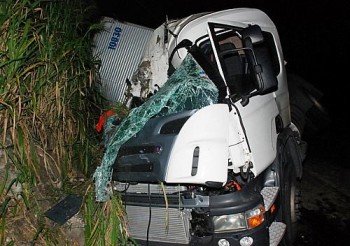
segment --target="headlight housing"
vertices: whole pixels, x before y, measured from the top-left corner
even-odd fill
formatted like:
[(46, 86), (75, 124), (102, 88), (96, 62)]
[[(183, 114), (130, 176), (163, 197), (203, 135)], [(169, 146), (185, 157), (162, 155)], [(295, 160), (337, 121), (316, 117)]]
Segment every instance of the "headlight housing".
[(264, 215), (265, 211), (264, 206), (260, 204), (256, 207), (252, 209), (245, 212), (227, 215), (213, 216), (212, 222), (213, 220), (214, 230), (216, 232), (240, 231), (242, 230), (251, 229), (256, 227), (263, 223), (264, 219)]

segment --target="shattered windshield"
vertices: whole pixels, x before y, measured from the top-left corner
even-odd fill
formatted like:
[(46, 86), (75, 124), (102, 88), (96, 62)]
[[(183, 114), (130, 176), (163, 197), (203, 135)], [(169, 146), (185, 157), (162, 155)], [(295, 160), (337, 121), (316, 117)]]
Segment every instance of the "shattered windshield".
[(108, 142), (107, 147), (100, 166), (95, 171), (94, 176), (96, 192), (96, 201), (104, 201), (108, 199), (109, 192), (107, 186), (112, 178), (112, 167), (114, 163), (120, 147), (124, 143), (142, 129), (148, 120), (154, 117), (168, 115), (186, 110), (197, 109), (213, 104), (217, 103), (218, 97), (218, 90), (214, 83), (210, 80), (203, 70), (194, 59), (191, 54), (188, 54), (178, 69), (172, 74), (164, 85), (159, 91), (140, 106), (131, 110), (129, 114), (121, 123)]

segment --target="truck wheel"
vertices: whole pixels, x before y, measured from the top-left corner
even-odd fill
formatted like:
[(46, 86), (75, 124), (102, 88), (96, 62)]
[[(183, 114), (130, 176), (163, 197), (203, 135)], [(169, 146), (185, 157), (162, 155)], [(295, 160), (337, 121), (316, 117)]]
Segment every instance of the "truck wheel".
[(301, 196), (300, 181), (301, 180), (297, 179), (295, 167), (288, 162), (284, 167), (282, 171), (281, 184), (281, 205), (279, 217), (280, 221), (284, 222), (287, 226), (285, 234), (282, 240), (281, 245), (288, 246), (294, 245), (297, 237), (297, 225), (301, 215)]
[(314, 86), (309, 82), (303, 78), (298, 75), (288, 73), (287, 76), (290, 101), (291, 119), (294, 124), (298, 129), (301, 136), (305, 133), (310, 136), (317, 133), (329, 125), (330, 121), (330, 117), (326, 109), (322, 105), (323, 93)]

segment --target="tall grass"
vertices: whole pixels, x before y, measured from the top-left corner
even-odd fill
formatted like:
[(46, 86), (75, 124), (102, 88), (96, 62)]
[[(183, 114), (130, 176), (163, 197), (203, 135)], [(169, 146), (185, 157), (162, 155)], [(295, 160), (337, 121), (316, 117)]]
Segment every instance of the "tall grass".
[[(96, 89), (95, 80), (96, 73), (95, 69), (96, 61), (91, 52), (92, 40), (96, 25), (92, 22), (87, 22), (91, 16), (91, 8), (79, 0), (62, 0), (58, 1), (38, 0), (5, 0), (0, 2), (0, 168), (0, 177), (0, 245), (8, 245), (26, 242), (39, 242), (43, 245), (55, 245), (58, 240), (57, 234), (45, 226), (43, 213), (45, 201), (55, 201), (62, 193), (73, 186), (67, 183), (79, 174), (89, 176), (97, 165), (102, 154), (100, 145), (94, 130), (95, 123), (103, 104)], [(127, 242), (122, 220), (118, 217), (123, 215), (117, 196), (107, 204), (94, 203), (89, 196), (85, 204), (87, 228), (96, 228), (85, 233), (88, 242)], [(101, 239), (97, 239), (96, 234), (102, 237), (91, 220), (96, 215), (99, 219), (101, 232), (109, 232)], [(21, 232), (16, 234), (12, 227), (21, 226)], [(16, 236), (23, 241), (16, 241)], [(105, 238), (108, 234), (112, 239)]]
[[(26, 165), (32, 172), (35, 179), (40, 182), (39, 158), (45, 162), (45, 167), (51, 167), (51, 170), (45, 170), (49, 175), (58, 173), (64, 180), (74, 167), (87, 173), (89, 164), (86, 160), (91, 160), (93, 143), (89, 143), (89, 129), (93, 129), (93, 120), (97, 116), (92, 114), (95, 101), (91, 98), (95, 73), (91, 53), (91, 45), (88, 32), (84, 38), (80, 36), (84, 31), (80, 25), (83, 13), (79, 1), (39, 1), (24, 0), (13, 3), (9, 1), (1, 3), (1, 8), (0, 73), (0, 111), (2, 144), (14, 154), (13, 161), (21, 166)], [(10, 135), (10, 147), (4, 140)]]
[(92, 188), (87, 190), (86, 200), (84, 204), (85, 220), (85, 241), (87, 245), (99, 245), (103, 246), (116, 245), (138, 245), (135, 241), (130, 238), (126, 229), (125, 211), (120, 199), (119, 195), (113, 196), (111, 199), (104, 203), (95, 203), (95, 195)]

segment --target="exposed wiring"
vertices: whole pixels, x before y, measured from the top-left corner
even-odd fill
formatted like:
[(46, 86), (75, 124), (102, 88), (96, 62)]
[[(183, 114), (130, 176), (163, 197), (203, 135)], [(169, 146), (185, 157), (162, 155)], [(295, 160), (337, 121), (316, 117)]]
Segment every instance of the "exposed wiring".
[(234, 180), (231, 181), (224, 186), (229, 189), (232, 185), (237, 189), (235, 190), (239, 190), (237, 191), (241, 190), (241, 187), (239, 183)]
[(245, 127), (243, 123), (242, 118), (240, 114), (239, 110), (235, 104), (233, 103), (231, 98), (229, 98), (228, 103), (230, 105), (234, 107), (237, 113), (241, 127), (246, 141), (249, 152), (251, 152), (251, 150), (248, 138), (247, 136)]
[(147, 238), (146, 245), (148, 246), (149, 244), (149, 235), (151, 220), (151, 197), (150, 184), (148, 184), (148, 190), (149, 206), (149, 219), (147, 229)]
[(165, 187), (163, 182), (160, 182), (162, 189), (165, 202), (166, 210), (166, 217), (165, 224), (167, 233), (169, 230), (169, 213), (168, 206), (169, 208), (168, 201), (168, 200)]

